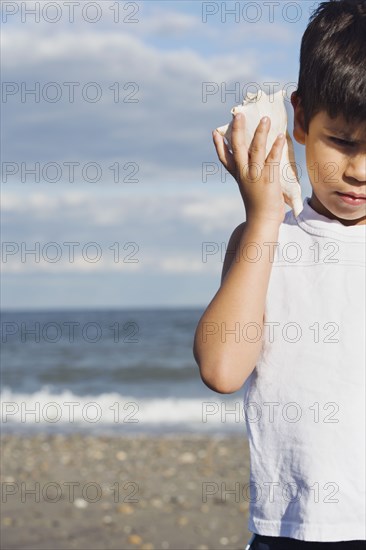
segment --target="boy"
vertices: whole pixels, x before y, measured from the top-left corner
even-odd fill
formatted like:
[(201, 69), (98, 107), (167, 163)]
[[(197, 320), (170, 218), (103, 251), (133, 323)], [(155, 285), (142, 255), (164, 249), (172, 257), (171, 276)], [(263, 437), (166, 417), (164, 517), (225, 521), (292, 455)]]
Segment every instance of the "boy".
[[(218, 393), (232, 393), (244, 386), (244, 407), (250, 450), (250, 506), (249, 529), (255, 534), (250, 548), (257, 550), (318, 549), (366, 549), (365, 446), (365, 361), (366, 149), (366, 0), (332, 0), (319, 4), (302, 38), (298, 89), (291, 97), (294, 114), (294, 137), (298, 143), (305, 145), (307, 169), (312, 188), (311, 198), (304, 199), (302, 212), (296, 219), (292, 211), (286, 212), (279, 181), (279, 164), (285, 139), (278, 136), (266, 160), (264, 151), (271, 120), (260, 122), (248, 152), (243, 144), (245, 116), (237, 115), (233, 123), (232, 154), (217, 131), (212, 134), (219, 159), (237, 181), (246, 211), (246, 221), (235, 229), (230, 239), (223, 267), (221, 286), (200, 319), (195, 333), (194, 354), (204, 383)], [(220, 328), (208, 337), (205, 331), (207, 322)]]

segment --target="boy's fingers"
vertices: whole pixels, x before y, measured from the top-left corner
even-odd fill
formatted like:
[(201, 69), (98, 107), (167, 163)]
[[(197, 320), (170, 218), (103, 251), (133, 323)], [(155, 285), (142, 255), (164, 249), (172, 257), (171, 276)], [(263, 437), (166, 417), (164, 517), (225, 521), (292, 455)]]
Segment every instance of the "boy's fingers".
[(248, 153), (247, 149), (245, 145), (244, 137), (245, 127), (245, 119), (244, 114), (240, 113), (235, 115), (233, 120), (232, 127), (232, 132), (231, 137), (232, 147), (234, 159), (237, 169), (241, 170), (242, 168), (247, 166), (248, 162)]
[(271, 123), (269, 118), (266, 116), (267, 120), (263, 122), (263, 118), (259, 123), (256, 130), (251, 144), (249, 150), (250, 160), (256, 167), (262, 169), (264, 166), (266, 158), (266, 148), (267, 138)]
[(284, 134), (280, 134), (276, 139), (273, 144), (270, 152), (267, 158), (267, 160), (274, 161), (278, 161), (281, 159), (284, 145), (286, 140), (285, 141), (285, 136)]
[[(277, 172), (279, 170), (283, 149), (285, 141), (285, 136), (281, 133), (276, 139), (272, 146), (271, 150), (267, 158), (266, 163), (267, 166), (272, 164), (274, 165), (275, 175)], [(272, 182), (273, 174), (271, 167), (270, 172), (270, 179)], [(282, 139), (280, 136), (282, 135)], [(274, 176), (276, 179), (276, 175)]]
[(223, 135), (222, 137), (216, 129), (213, 133), (213, 139), (218, 157), (226, 169), (233, 175), (235, 171), (235, 163), (233, 157), (224, 141)]

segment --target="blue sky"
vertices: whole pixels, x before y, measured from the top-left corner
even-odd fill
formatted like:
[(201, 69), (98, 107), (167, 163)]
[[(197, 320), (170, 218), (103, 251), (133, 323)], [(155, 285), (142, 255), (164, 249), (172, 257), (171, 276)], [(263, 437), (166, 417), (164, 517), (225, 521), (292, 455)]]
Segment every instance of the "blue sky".
[[(243, 90), (267, 89), (269, 81), (277, 90), (288, 85), (289, 94), (296, 88), (300, 45), (310, 14), (319, 2), (173, 2), (169, 1), (119, 2), (118, 21), (115, 3), (103, 0), (96, 11), (81, 12), (81, 7), (75, 9), (73, 22), (63, 1), (58, 1), (58, 11), (39, 12), (39, 23), (21, 5), (33, 10), (36, 2), (2, 3), (2, 67), (3, 97), (1, 105), (2, 163), (2, 284), (1, 305), (3, 309), (186, 306), (206, 306), (218, 288), (225, 244), (234, 228), (245, 219), (245, 213), (235, 181), (221, 169), (212, 143), (211, 130), (230, 121), (230, 109), (242, 100)], [(302, 197), (310, 194), (303, 147), (295, 144), (295, 157), (301, 169)], [(18, 14), (3, 10), (6, 3), (19, 6)], [(218, 173), (203, 178), (203, 168), (208, 165)], [(292, 108), (288, 102), (289, 132), (292, 137)], [(224, 14), (226, 10), (239, 9), (236, 15)], [(208, 83), (212, 92), (203, 96)]]

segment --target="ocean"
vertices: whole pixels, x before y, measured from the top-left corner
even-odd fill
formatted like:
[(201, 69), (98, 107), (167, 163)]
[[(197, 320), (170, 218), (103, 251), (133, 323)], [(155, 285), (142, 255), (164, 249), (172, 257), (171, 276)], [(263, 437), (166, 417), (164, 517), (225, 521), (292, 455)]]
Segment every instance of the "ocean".
[(217, 393), (204, 386), (192, 353), (194, 332), (203, 309), (128, 309), (120, 310), (1, 311), (1, 433), (32, 433), (36, 432), (89, 433), (97, 435), (197, 433), (208, 433), (223, 436), (241, 432), (245, 434), (242, 391), (226, 395)]

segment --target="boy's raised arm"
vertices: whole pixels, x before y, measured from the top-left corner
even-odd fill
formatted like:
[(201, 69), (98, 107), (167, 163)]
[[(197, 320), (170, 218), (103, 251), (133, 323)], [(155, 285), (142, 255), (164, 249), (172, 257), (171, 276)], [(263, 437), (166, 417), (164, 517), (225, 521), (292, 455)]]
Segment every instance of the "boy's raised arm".
[(277, 242), (278, 233), (285, 214), (285, 204), (279, 181), (279, 166), (285, 138), (277, 138), (266, 160), (265, 149), (270, 121), (258, 126), (249, 151), (243, 145), (244, 115), (235, 116), (233, 127), (232, 142), (233, 154), (230, 153), (222, 137), (215, 131), (214, 142), (220, 160), (237, 181), (245, 205), (247, 216), (247, 221), (237, 227), (230, 238), (224, 262), (221, 286), (201, 317), (195, 332), (193, 352), (200, 369), (201, 378), (208, 387), (220, 393), (230, 393), (239, 390), (254, 368), (262, 346), (263, 322), (265, 303), (273, 259), (273, 243)]

